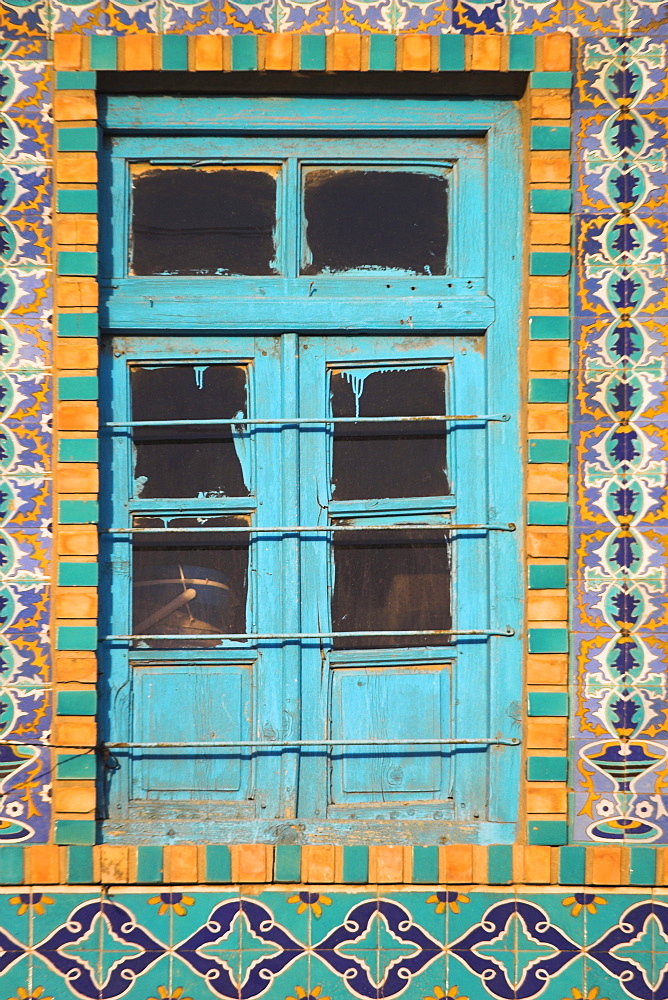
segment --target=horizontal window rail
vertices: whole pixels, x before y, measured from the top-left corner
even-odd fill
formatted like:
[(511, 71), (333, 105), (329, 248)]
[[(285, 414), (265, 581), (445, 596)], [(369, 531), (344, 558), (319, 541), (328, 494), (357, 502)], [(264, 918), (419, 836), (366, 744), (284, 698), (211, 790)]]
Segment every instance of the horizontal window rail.
[(219, 748), (247, 748), (346, 746), (371, 746), (376, 747), (402, 745), (414, 746), (449, 745), (501, 745), (516, 746), (521, 744), (520, 738), (470, 737), (468, 738), (441, 738), (357, 740), (353, 739), (289, 740), (261, 740), (193, 742), (127, 742), (103, 743), (94, 748), (84, 745), (53, 743), (42, 740), (26, 740), (0, 739), (0, 745), (5, 746), (40, 747), (104, 753), (112, 749), (173, 749), (184, 748), (190, 749)]
[(204, 419), (200, 420), (184, 419), (145, 421), (117, 421), (101, 423), (101, 428), (156, 427), (187, 426), (225, 426), (248, 425), (252, 426), (311, 425), (349, 423), (384, 423), (438, 421), (505, 422), (510, 420), (510, 414), (442, 414), (438, 415), (382, 416), (326, 417), (245, 418), (236, 417), (221, 419)]
[(510, 637), (515, 635), (515, 629), (508, 627), (504, 629), (459, 630), (451, 629), (380, 630), (358, 631), (269, 633), (204, 633), (196, 635), (143, 633), (139, 634), (112, 634), (103, 636), (101, 641), (166, 640), (178, 640), (185, 642), (208, 640), (285, 640), (339, 638), (439, 635), (450, 636)]
[[(456, 524), (450, 523), (437, 524), (429, 523), (412, 522), (403, 524), (350, 525), (294, 526), (202, 526), (177, 528), (163, 527), (122, 527), (101, 529), (101, 533), (115, 534), (138, 533), (209, 533), (213, 532), (228, 533), (321, 533), (353, 531), (440, 531), (477, 530), (514, 532), (517, 526), (511, 522), (507, 524), (477, 523)], [(192, 515), (177, 513), (161, 514), (147, 512), (134, 516), (171, 519)], [(360, 517), (367, 513), (375, 513), (371, 511), (363, 514), (347, 515), (336, 515), (343, 517)], [(216, 517), (226, 515), (209, 513), (201, 516)]]

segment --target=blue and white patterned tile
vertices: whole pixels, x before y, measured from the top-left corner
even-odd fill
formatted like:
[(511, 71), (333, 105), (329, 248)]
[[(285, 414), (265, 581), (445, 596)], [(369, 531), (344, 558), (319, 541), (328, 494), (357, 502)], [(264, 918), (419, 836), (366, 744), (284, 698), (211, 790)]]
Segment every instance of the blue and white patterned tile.
[(479, 0), (453, 0), (452, 26), (454, 31), (461, 34), (505, 32), (509, 17), (509, 0), (491, 0), (491, 2), (479, 2)]
[(507, 30), (512, 33), (520, 33), (543, 34), (565, 29), (569, 21), (569, 7), (572, 0), (509, 0), (507, 11)]
[(0, 7), (0, 37), (6, 40), (28, 41), (33, 39), (45, 40), (48, 32), (48, 5), (47, 0), (38, 0), (21, 6), (4, 3)]
[(62, 0), (48, 0), (53, 33), (80, 33), (86, 35), (108, 34), (115, 35), (123, 35), (139, 32), (157, 33), (160, 29), (160, 0), (141, 0), (137, 3), (122, 3), (111, 0), (95, 0), (91, 3), (67, 3)]
[[(280, 0), (276, 0), (277, 31), (296, 32), (307, 34), (322, 34), (334, 29), (337, 13), (336, 0)], [(355, 13), (351, 10), (351, 18), (355, 21)]]
[(48, 635), (31, 633), (21, 636), (17, 641), (10, 641), (7, 636), (0, 635), (0, 688), (36, 688), (49, 685), (51, 678), (51, 666), (52, 658)]

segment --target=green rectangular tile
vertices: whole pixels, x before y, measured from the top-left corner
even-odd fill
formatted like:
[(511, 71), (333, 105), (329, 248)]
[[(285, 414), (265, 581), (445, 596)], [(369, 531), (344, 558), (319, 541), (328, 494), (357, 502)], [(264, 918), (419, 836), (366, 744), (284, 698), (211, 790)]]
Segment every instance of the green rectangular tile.
[(529, 501), (527, 505), (527, 511), (528, 523), (532, 525), (567, 525), (569, 517), (569, 507), (568, 503), (560, 501)]
[(533, 590), (554, 589), (562, 589), (566, 587), (567, 578), (566, 569), (566, 564), (533, 564), (529, 565), (528, 583), (529, 589)]
[(630, 861), (629, 884), (641, 886), (654, 886), (656, 877), (656, 850), (651, 847), (632, 847), (630, 851)]
[(57, 820), (55, 824), (55, 843), (59, 845), (91, 845), (95, 843), (95, 821), (91, 820)]
[(569, 391), (569, 380), (560, 378), (531, 378), (529, 381), (529, 401), (537, 403), (543, 402), (552, 403), (564, 403), (568, 401)]
[(372, 34), (370, 38), (369, 61), (369, 70), (374, 71), (391, 71), (395, 70), (396, 62), (396, 36), (384, 34)]
[(532, 252), (530, 255), (530, 274), (536, 276), (565, 276), (570, 272), (571, 262), (571, 256), (569, 252)]
[(300, 50), (300, 69), (306, 71), (324, 71), (326, 67), (326, 37), (323, 35), (302, 35), (299, 40)]
[(57, 316), (57, 330), (58, 336), (65, 337), (97, 337), (98, 333), (98, 313), (62, 313)]
[(301, 882), (301, 845), (277, 845), (275, 849), (274, 872), (274, 877), (276, 881), (283, 882)]
[(569, 643), (568, 638), (568, 630), (564, 628), (530, 628), (528, 631), (528, 647), (530, 653), (564, 653), (568, 652)]
[(530, 335), (530, 340), (568, 340), (570, 337), (570, 321), (568, 317), (541, 316), (532, 316), (529, 321)]
[(117, 67), (117, 40), (115, 36), (95, 35), (91, 35), (89, 40), (90, 42), (90, 67), (94, 70), (115, 70)]
[(221, 883), (229, 883), (231, 880), (231, 857), (228, 845), (207, 845), (206, 850), (206, 879), (208, 882)]
[(97, 695), (95, 690), (62, 690), (57, 693), (57, 714), (61, 716), (92, 716), (96, 714), (97, 706)]
[(527, 779), (533, 781), (553, 781), (566, 782), (568, 773), (568, 761), (566, 757), (550, 756), (530, 756), (527, 760)]
[(231, 37), (231, 69), (234, 71), (253, 71), (257, 70), (257, 39), (255, 35), (249, 34), (239, 34)]
[(94, 188), (80, 188), (78, 189), (59, 190), (57, 197), (57, 211), (64, 214), (96, 214), (98, 210), (97, 190)]
[(413, 883), (438, 883), (439, 879), (439, 850), (437, 846), (413, 846)]
[(560, 846), (566, 844), (568, 837), (568, 826), (566, 821), (554, 820), (548, 820), (546, 821), (530, 821), (528, 824), (528, 841), (529, 845)]
[(16, 885), (22, 883), (24, 875), (23, 848), (19, 846), (4, 844), (0, 849), (0, 884), (7, 885)]
[(529, 448), (528, 459), (531, 464), (545, 464), (568, 463), (570, 455), (570, 442), (566, 440), (552, 439), (531, 439), (529, 442)]
[(187, 37), (182, 35), (163, 35), (160, 40), (161, 44), (161, 65), (163, 70), (176, 71), (184, 71), (188, 69), (188, 48)]
[(488, 848), (488, 883), (496, 885), (501, 885), (510, 884), (513, 878), (512, 865), (513, 852), (512, 845), (493, 845)]
[(530, 80), (531, 87), (535, 89), (566, 89), (570, 90), (572, 86), (572, 73), (568, 71), (545, 71), (541, 72), (532, 72)]
[(98, 440), (95, 438), (61, 438), (58, 443), (58, 453), (59, 461), (77, 463), (81, 462), (88, 463), (97, 463), (99, 454)]
[(161, 846), (139, 846), (137, 849), (137, 882), (144, 884), (156, 884), (163, 882), (163, 859)]
[(61, 500), (59, 504), (59, 524), (96, 524), (99, 518), (99, 506), (96, 500), (80, 500)]
[(569, 698), (567, 692), (541, 691), (528, 693), (528, 715), (532, 717), (568, 717)]
[(351, 845), (343, 848), (343, 880), (345, 883), (362, 884), (366, 884), (369, 878), (368, 859), (368, 847), (361, 845)]
[(60, 626), (57, 630), (57, 643), (56, 648), (61, 651), (94, 651), (97, 647), (97, 628), (94, 626)]
[(58, 90), (94, 90), (96, 87), (96, 73), (93, 71), (57, 71), (55, 77), (55, 88)]
[(585, 880), (585, 864), (586, 858), (584, 846), (574, 845), (560, 847), (559, 854), (559, 880), (561, 884), (568, 885), (583, 885)]
[(535, 64), (535, 38), (531, 35), (511, 35), (509, 41), (509, 62), (508, 66), (510, 71), (533, 71)]
[(80, 251), (59, 251), (57, 260), (58, 274), (65, 276), (97, 276), (98, 256), (96, 252)]
[(80, 586), (85, 587), (93, 587), (98, 585), (98, 562), (60, 562), (58, 565), (58, 585), (64, 587)]
[(98, 380), (96, 376), (61, 376), (58, 380), (58, 396), (61, 401), (84, 400), (92, 401), (98, 399)]
[(570, 189), (532, 189), (530, 195), (531, 211), (538, 214), (567, 214), (571, 212), (572, 198), (572, 193)]
[(571, 134), (569, 126), (552, 126), (536, 125), (531, 127), (531, 149), (539, 151), (570, 150)]
[(67, 877), (68, 883), (79, 884), (90, 884), (93, 880), (93, 859), (92, 848), (89, 846), (75, 846), (68, 847), (67, 854)]
[(440, 71), (455, 71), (459, 72), (465, 69), (465, 38), (463, 35), (449, 34), (442, 34), (439, 38), (439, 65)]
[(56, 775), (58, 779), (65, 780), (94, 780), (96, 776), (96, 763), (94, 754), (75, 754), (71, 753), (57, 754), (57, 762)]
[(61, 126), (57, 131), (57, 146), (59, 151), (68, 152), (90, 151), (95, 152), (98, 147), (98, 136), (96, 127), (73, 127), (65, 128)]

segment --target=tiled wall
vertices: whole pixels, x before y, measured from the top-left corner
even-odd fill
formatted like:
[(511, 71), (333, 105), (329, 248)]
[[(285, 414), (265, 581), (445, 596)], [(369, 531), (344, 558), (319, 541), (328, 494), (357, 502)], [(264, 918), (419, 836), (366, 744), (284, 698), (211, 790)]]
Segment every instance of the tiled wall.
[[(651, 885), (668, 885), (668, 810), (663, 792), (668, 773), (666, 665), (666, 371), (666, 166), (668, 4), (629, 0), (524, 2), (289, 0), (69, 4), (40, 0), (34, 4), (0, 3), (0, 576), (0, 803), (0, 883), (15, 888), (0, 891), (0, 980), (6, 999), (39, 1000), (63, 997), (199, 1000), (201, 996), (327, 1000), (342, 996), (474, 1000), (484, 996), (573, 1000), (668, 999), (668, 897)], [(436, 848), (162, 847), (94, 847), (94, 813), (97, 431), (95, 70), (461, 71), (531, 71), (526, 107), (530, 117), (527, 378), (528, 418), (527, 779), (523, 785), (526, 822), (515, 847), (458, 845)], [(56, 552), (52, 553), (52, 474), (58, 488)], [(51, 108), (54, 96), (59, 131), (54, 143)], [(59, 437), (52, 453), (51, 418), (55, 414)], [(52, 345), (54, 286), (58, 337)], [(574, 474), (568, 504), (568, 457)], [(54, 164), (60, 199), (53, 204)]]

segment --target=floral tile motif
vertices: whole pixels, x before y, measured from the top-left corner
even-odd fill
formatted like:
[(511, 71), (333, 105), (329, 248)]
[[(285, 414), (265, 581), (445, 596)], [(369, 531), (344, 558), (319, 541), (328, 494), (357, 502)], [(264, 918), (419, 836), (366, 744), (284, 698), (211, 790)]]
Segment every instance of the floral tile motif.
[(476, 33), (505, 32), (508, 21), (510, 0), (494, 0), (483, 2), (476, 0), (453, 0), (452, 26), (455, 32), (465, 34)]
[(160, 28), (160, 0), (141, 0), (137, 3), (120, 3), (113, 0), (95, 0), (91, 3), (67, 3), (62, 0), (48, 0), (53, 33), (62, 32), (85, 34), (103, 34), (122, 35), (139, 32), (158, 32)]
[[(342, 30), (361, 30), (363, 11), (358, 11), (353, 7), (349, 10), (340, 3), (337, 8), (336, 0), (276, 0), (276, 22), (278, 31), (295, 32), (310, 34), (321, 34), (333, 29), (338, 14)], [(351, 28), (346, 27), (349, 17)], [(355, 27), (356, 17), (360, 23)]]
[(507, 31), (514, 33), (526, 33), (541, 34), (561, 30), (569, 24), (569, 8), (571, 0), (509, 0), (507, 11)]
[(10, 41), (15, 40), (22, 44), (27, 40), (37, 39), (45, 40), (47, 35), (48, 15), (48, 5), (46, 0), (38, 0), (36, 2), (20, 5), (0, 4), (0, 38)]

